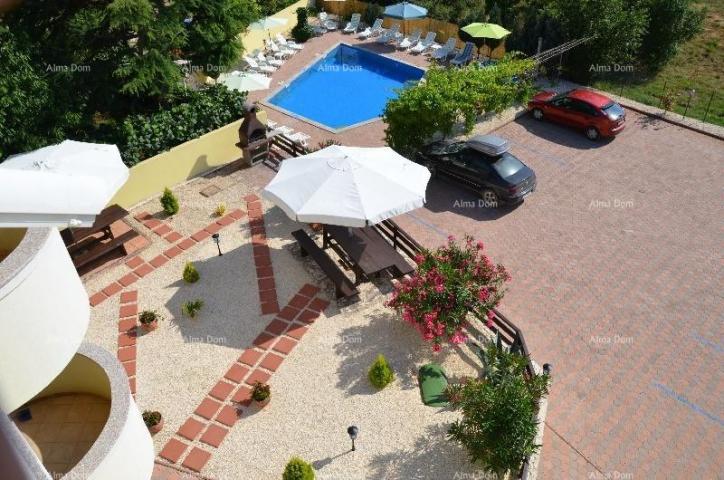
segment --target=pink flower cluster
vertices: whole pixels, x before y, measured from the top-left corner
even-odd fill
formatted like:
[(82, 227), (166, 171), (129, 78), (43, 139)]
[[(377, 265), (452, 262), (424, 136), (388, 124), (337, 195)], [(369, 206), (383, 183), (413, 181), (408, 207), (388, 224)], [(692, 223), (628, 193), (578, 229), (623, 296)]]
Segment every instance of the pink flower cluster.
[(387, 304), (401, 314), (403, 320), (417, 329), (425, 341), (431, 342), (434, 351), (440, 351), (442, 344), (446, 342), (454, 345), (467, 342), (465, 331), (467, 314), (471, 313), (491, 326), (493, 316), (492, 309), (498, 304), (504, 293), (503, 284), (511, 279), (503, 265), (495, 265), (484, 253), (484, 245), (482, 241), (474, 242), (472, 237), (466, 236), (464, 245), (458, 245), (453, 237), (449, 237), (446, 244), (433, 251), (425, 251), (414, 258), (418, 266), (414, 275), (396, 286)]

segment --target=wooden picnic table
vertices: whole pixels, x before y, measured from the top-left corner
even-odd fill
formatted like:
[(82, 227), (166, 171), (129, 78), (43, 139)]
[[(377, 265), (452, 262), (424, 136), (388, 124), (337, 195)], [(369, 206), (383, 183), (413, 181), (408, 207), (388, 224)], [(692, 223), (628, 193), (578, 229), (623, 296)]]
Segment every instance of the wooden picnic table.
[(330, 248), (332, 240), (342, 249), (350, 262), (356, 277), (355, 285), (359, 284), (366, 277), (376, 276), (385, 271), (393, 268), (398, 275), (408, 273), (413, 270), (401, 254), (391, 245), (372, 227), (357, 228), (329, 225), (323, 225), (323, 249)]
[[(96, 217), (94, 223), (91, 227), (69, 228), (62, 231), (61, 235), (75, 266), (79, 268), (104, 255), (116, 249), (121, 249), (125, 252), (124, 243), (138, 236), (137, 232), (132, 229), (115, 238), (111, 227), (113, 223), (124, 218), (128, 215), (128, 211), (117, 205), (113, 205), (100, 212)], [(99, 233), (103, 233), (103, 236), (95, 236)]]

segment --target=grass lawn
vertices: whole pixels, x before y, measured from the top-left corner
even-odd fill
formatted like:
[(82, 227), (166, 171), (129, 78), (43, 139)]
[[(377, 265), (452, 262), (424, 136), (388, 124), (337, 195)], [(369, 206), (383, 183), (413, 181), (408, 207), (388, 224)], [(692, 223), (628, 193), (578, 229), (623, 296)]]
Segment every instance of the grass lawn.
[(595, 87), (615, 93), (649, 105), (659, 106), (659, 97), (665, 89), (678, 94), (674, 111), (683, 114), (689, 99), (688, 91), (692, 89), (696, 91), (686, 116), (703, 119), (713, 92), (714, 95), (705, 121), (724, 126), (724, 93), (721, 88), (724, 81), (724, 0), (709, 0), (705, 3), (708, 9), (703, 32), (682, 46), (677, 54), (656, 76), (649, 78), (638, 78), (634, 80), (630, 78), (604, 79), (594, 82)]

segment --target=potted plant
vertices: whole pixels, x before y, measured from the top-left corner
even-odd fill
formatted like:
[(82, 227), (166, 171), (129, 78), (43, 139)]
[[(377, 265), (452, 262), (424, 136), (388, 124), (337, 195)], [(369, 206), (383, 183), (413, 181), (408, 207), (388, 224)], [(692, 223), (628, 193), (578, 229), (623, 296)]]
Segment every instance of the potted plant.
[(266, 384), (258, 381), (254, 383), (251, 394), (252, 399), (262, 408), (266, 406), (269, 402), (271, 397), (270, 385)]
[(158, 322), (164, 318), (154, 310), (143, 310), (139, 315), (139, 322), (141, 327), (144, 331), (149, 332), (155, 330), (158, 326)]
[(151, 411), (147, 410), (142, 413), (143, 419), (150, 433), (153, 434), (158, 433), (163, 427), (164, 422), (161, 413), (157, 411)]

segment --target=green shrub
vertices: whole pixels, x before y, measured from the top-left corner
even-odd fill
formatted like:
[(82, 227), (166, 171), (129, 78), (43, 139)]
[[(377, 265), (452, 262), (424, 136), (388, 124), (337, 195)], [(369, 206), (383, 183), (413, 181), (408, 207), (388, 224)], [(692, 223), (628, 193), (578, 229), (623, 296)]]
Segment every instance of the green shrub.
[(191, 262), (187, 262), (184, 267), (183, 274), (182, 273), (183, 278), (186, 283), (195, 283), (200, 279), (200, 275), (194, 264)]
[(165, 188), (162, 197), (160, 198), (160, 202), (165, 213), (169, 215), (174, 215), (178, 212), (180, 207), (178, 199), (175, 195), (169, 188)]
[(493, 68), (483, 68), (473, 65), (462, 68), (445, 68), (433, 67), (428, 70), (423, 81), (412, 87), (402, 90), (397, 98), (388, 102), (384, 111), (384, 120), (387, 124), (386, 140), (389, 145), (400, 153), (410, 155), (430, 141), (437, 132), (445, 136), (450, 135), (458, 123), (462, 121), (466, 133), (470, 132), (479, 116), (488, 113), (499, 113), (516, 103), (525, 105), (533, 90), (528, 79), (533, 67), (532, 61), (519, 59), (510, 54)]
[(508, 352), (491, 342), (481, 355), (484, 365), (483, 379), (469, 379), (466, 383), (456, 385), (447, 391), (452, 407), (462, 412), (462, 418), (451, 425), (448, 431), (448, 438), (461, 444), (467, 449), (471, 462), (481, 464), (485, 469), (501, 478), (509, 471), (517, 472), (523, 459), (541, 447), (534, 443), (538, 425), (535, 417), (539, 399), (548, 392), (549, 375), (535, 375), (531, 378), (524, 375), (527, 359), (516, 353)]
[(130, 166), (237, 120), (243, 116), (246, 94), (235, 90), (230, 90), (222, 85), (216, 85), (188, 94), (187, 102), (147, 115), (133, 115), (128, 117), (113, 133), (107, 141), (118, 145), (125, 164)]
[(193, 319), (198, 315), (198, 313), (205, 303), (199, 299), (195, 299), (197, 300), (189, 301), (183, 303), (181, 309), (183, 314)]
[(377, 18), (382, 18), (385, 9), (381, 6), (373, 3), (368, 3), (368, 6), (362, 14), (362, 22), (370, 26), (372, 26)]
[(214, 216), (219, 217), (225, 216), (224, 215), (226, 211), (226, 206), (224, 203), (220, 203), (215, 209), (214, 212)]
[(296, 10), (297, 18), (297, 23), (291, 32), (292, 36), (296, 42), (303, 43), (310, 39), (314, 33), (313, 28), (308, 23), (308, 12), (306, 8), (302, 7)]
[(314, 480), (315, 476), (312, 466), (299, 457), (292, 457), (287, 464), (283, 474), (283, 480)]
[(370, 368), (368, 375), (369, 381), (379, 390), (380, 390), (387, 386), (393, 379), (394, 375), (393, 371), (383, 355), (379, 354)]

